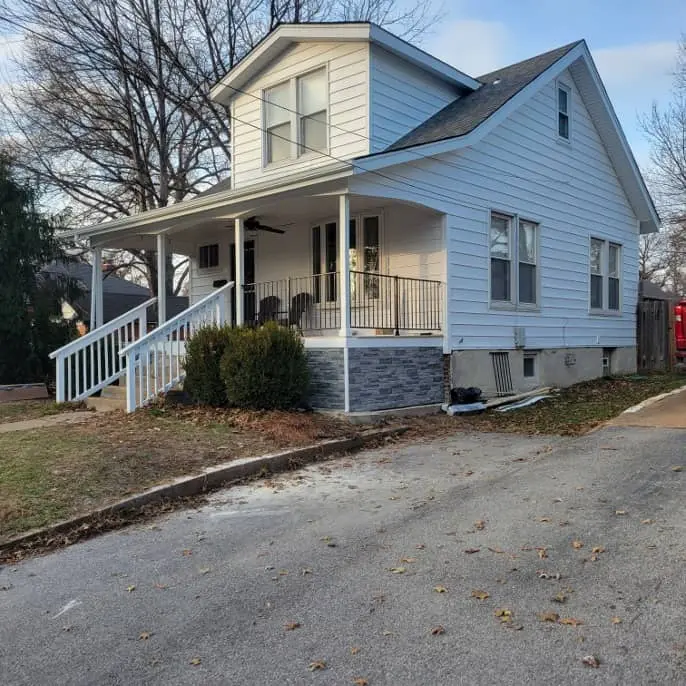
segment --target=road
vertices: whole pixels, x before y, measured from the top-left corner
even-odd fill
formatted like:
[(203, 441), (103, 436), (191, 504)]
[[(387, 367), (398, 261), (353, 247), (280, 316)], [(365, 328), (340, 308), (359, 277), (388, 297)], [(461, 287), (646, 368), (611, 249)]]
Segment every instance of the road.
[[(226, 684), (266, 685), (545, 684), (686, 684), (685, 538), (686, 430), (610, 427), (578, 439), (463, 434), (422, 444), (393, 444), (280, 477), (218, 492), (201, 509), (174, 513), (143, 525), (101, 536), (55, 553), (0, 570), (0, 681), (3, 685)], [(576, 626), (541, 620), (550, 612), (584, 622)], [(501, 623), (497, 610), (511, 610), (514, 621)], [(601, 660), (598, 669), (582, 664), (588, 654)], [(538, 571), (562, 577), (541, 579)]]

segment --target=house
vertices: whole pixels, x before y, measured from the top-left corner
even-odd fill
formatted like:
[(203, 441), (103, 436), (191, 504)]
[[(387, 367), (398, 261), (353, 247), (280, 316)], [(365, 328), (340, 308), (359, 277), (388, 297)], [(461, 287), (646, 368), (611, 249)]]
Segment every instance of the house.
[(667, 291), (649, 279), (641, 279), (639, 282), (639, 299), (644, 301), (648, 300), (653, 301), (670, 301), (675, 302), (679, 300), (679, 298), (676, 294)]
[[(108, 323), (151, 299), (149, 289), (117, 275), (111, 265), (104, 263), (101, 277), (102, 289), (102, 311), (103, 323)], [(66, 319), (75, 320), (83, 325), (83, 331), (91, 327), (91, 316), (94, 299), (92, 294), (93, 268), (89, 263), (77, 261), (71, 262), (54, 261), (41, 270), (42, 274), (50, 278), (67, 277), (76, 280), (82, 291), (82, 295), (77, 302), (63, 303), (63, 315)], [(168, 312), (174, 315), (188, 308), (188, 298), (181, 296), (167, 296)], [(148, 326), (155, 326), (157, 322), (156, 310), (153, 308), (148, 319)]]
[[(488, 394), (504, 394), (541, 385), (564, 385), (600, 376), (608, 359), (614, 374), (635, 371), (638, 235), (656, 231), (660, 221), (584, 40), (475, 78), (369, 23), (280, 25), (213, 88), (211, 97), (231, 110), (232, 177), (194, 199), (80, 230), (79, 237), (90, 241), (97, 267), (102, 248), (157, 248), (161, 283), (168, 251), (190, 257), (190, 308), (121, 352), (127, 361), (128, 408), (133, 409), (183, 378), (183, 339), (202, 322), (260, 323), (271, 318), (301, 328), (312, 374), (312, 404), (319, 408), (355, 412), (442, 402), (447, 386), (479, 386)], [(64, 375), (72, 351), (58, 353), (58, 375)], [(85, 394), (109, 380), (94, 378), (81, 385)], [(166, 317), (165, 302), (159, 302), (162, 322)]]

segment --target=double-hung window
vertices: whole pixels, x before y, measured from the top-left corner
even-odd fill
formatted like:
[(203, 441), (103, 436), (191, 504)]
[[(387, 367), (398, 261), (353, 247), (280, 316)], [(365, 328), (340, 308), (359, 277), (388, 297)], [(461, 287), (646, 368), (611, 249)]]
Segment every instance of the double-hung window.
[(321, 68), (277, 85), (264, 91), (265, 164), (269, 164), (297, 157), (311, 152), (326, 151), (328, 144), (328, 81), (326, 68)]
[(557, 117), (558, 135), (562, 140), (570, 140), (570, 122), (571, 90), (566, 86), (559, 84), (557, 86)]
[(597, 238), (591, 238), (590, 245), (590, 310), (601, 312), (619, 312), (621, 305), (621, 245)]
[(538, 303), (538, 280), (539, 258), (538, 252), (539, 227), (536, 223), (513, 216), (492, 213), (490, 227), (490, 298), (492, 303), (528, 307), (535, 307)]

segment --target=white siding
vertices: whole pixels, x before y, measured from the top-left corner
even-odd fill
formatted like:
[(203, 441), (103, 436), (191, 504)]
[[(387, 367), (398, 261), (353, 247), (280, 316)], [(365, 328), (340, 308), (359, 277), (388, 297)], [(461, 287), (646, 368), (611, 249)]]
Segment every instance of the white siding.
[(460, 94), (454, 84), (449, 84), (377, 46), (372, 44), (371, 53), (371, 126), (372, 152), (377, 152), (384, 149), (457, 98)]
[[(233, 123), (233, 146), (234, 154), (232, 166), (234, 188), (242, 188), (251, 184), (271, 180), (334, 162), (333, 158), (347, 160), (369, 153), (368, 100), (369, 43), (346, 42), (342, 43), (299, 43), (287, 50), (270, 69), (266, 70), (244, 90), (249, 94), (239, 94), (232, 103)], [(329, 155), (308, 154), (298, 159), (263, 167), (262, 102), (263, 90), (300, 74), (327, 65), (329, 82)]]
[[(230, 245), (233, 241), (233, 234), (229, 231), (217, 231), (219, 232), (204, 233), (199, 237), (195, 249), (190, 250), (189, 297), (189, 303), (193, 304), (210, 293), (214, 290), (213, 284), (214, 280), (230, 279)], [(219, 267), (210, 269), (198, 269), (198, 246), (217, 243), (219, 247)]]
[[(635, 218), (597, 132), (568, 73), (563, 79), (572, 89), (572, 144), (557, 140), (555, 82), (550, 83), (474, 147), (444, 156), (443, 160), (421, 160), (384, 171), (384, 175), (399, 178), (395, 191), (392, 183), (371, 174), (351, 180), (353, 192), (402, 197), (445, 211), (448, 225), (449, 345), (451, 349), (510, 349), (514, 347), (513, 328), (524, 327), (528, 348), (549, 348), (583, 346), (630, 346), (635, 344), (638, 230)], [(488, 242), (489, 211), (493, 209), (519, 215), (541, 223), (541, 295), (539, 312), (489, 310), (489, 265)], [(622, 316), (589, 315), (589, 237), (593, 235), (623, 244)]]

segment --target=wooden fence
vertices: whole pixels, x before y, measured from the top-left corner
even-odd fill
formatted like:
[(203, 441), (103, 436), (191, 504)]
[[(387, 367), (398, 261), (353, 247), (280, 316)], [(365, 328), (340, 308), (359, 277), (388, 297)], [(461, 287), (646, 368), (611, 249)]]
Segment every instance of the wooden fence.
[(637, 364), (639, 372), (656, 371), (672, 371), (675, 362), (673, 309), (669, 301), (653, 300), (640, 300), (637, 307), (637, 351), (638, 357)]

